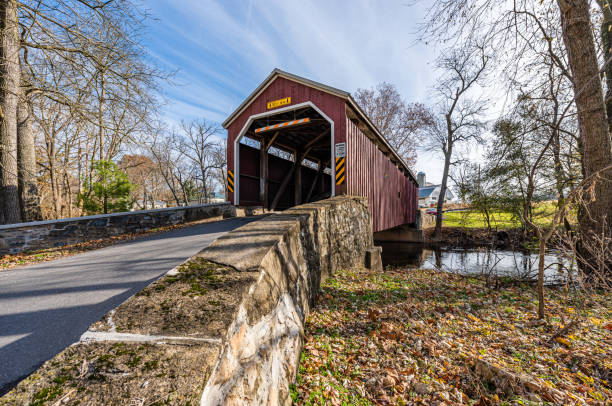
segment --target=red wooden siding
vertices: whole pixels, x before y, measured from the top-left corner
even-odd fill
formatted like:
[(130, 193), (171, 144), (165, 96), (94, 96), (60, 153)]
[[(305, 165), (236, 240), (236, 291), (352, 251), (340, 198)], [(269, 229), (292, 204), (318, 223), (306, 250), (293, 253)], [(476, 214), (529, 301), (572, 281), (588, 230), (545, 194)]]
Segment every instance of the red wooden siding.
[(346, 164), (347, 178), (347, 193), (351, 195), (367, 196), (373, 222), (373, 230), (377, 232), (416, 221), (417, 189), (415, 182), (401, 172), (351, 120), (347, 118), (346, 122), (347, 134), (347, 160)]

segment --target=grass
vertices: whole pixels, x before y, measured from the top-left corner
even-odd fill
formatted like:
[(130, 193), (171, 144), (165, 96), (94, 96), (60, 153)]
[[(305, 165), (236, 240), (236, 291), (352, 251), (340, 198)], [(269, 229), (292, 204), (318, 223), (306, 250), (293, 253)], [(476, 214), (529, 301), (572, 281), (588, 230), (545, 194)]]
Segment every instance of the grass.
[[(444, 213), (444, 217), (443, 226), (447, 227), (474, 228), (487, 228), (486, 218), (481, 212), (468, 209), (463, 211), (453, 211)], [(509, 211), (494, 210), (490, 215), (491, 225), (492, 229), (504, 229), (521, 228), (521, 223), (518, 217)], [(534, 220), (537, 225), (544, 226), (549, 226), (553, 219), (556, 209), (556, 202), (543, 202), (536, 205), (534, 209)]]
[[(536, 315), (537, 302), (535, 289), (529, 284), (506, 284), (497, 289), (488, 288), (481, 279), (427, 270), (392, 268), (380, 273), (364, 270), (340, 271), (324, 283), (317, 305), (307, 318), (305, 341), (297, 380), (292, 389), (293, 402), (298, 405), (441, 404), (606, 404), (612, 400), (612, 297), (608, 295), (577, 296), (562, 288), (546, 288), (548, 319), (539, 322)], [(557, 336), (571, 321), (576, 321), (567, 332)]]

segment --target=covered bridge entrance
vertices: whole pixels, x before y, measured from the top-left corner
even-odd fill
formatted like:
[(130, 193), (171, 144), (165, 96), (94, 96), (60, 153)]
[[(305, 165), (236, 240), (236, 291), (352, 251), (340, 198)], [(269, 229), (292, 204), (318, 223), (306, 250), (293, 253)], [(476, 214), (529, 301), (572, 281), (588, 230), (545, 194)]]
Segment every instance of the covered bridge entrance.
[(238, 206), (260, 206), (270, 210), (277, 210), (342, 194), (367, 196), (375, 232), (415, 223), (417, 206), (417, 182), (415, 176), (353, 100), (349, 93), (276, 69), (264, 81), (223, 123), (228, 132), (227, 146), (228, 178), (227, 191), (229, 200)]

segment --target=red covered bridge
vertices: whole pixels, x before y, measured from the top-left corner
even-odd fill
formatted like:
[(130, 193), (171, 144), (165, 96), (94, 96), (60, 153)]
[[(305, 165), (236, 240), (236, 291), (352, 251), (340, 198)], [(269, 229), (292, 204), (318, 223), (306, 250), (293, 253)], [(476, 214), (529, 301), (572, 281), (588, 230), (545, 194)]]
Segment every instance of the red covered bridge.
[(222, 124), (227, 129), (228, 199), (238, 206), (261, 206), (272, 211), (343, 194), (367, 196), (373, 220), (374, 232), (416, 222), (418, 188), (415, 176), (359, 107), (349, 93), (279, 70), (275, 69), (259, 86)]

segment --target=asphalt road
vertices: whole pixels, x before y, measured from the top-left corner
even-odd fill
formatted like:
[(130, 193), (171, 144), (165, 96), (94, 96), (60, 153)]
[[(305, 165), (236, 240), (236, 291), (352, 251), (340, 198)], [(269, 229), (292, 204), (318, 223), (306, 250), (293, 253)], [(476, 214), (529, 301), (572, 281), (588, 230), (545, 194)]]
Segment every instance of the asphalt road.
[(44, 362), (78, 340), (91, 324), (163, 274), (210, 244), (221, 235), (253, 220), (253, 218), (235, 218), (175, 230), (56, 260), (0, 272), (0, 395), (18, 381), (29, 374)]

